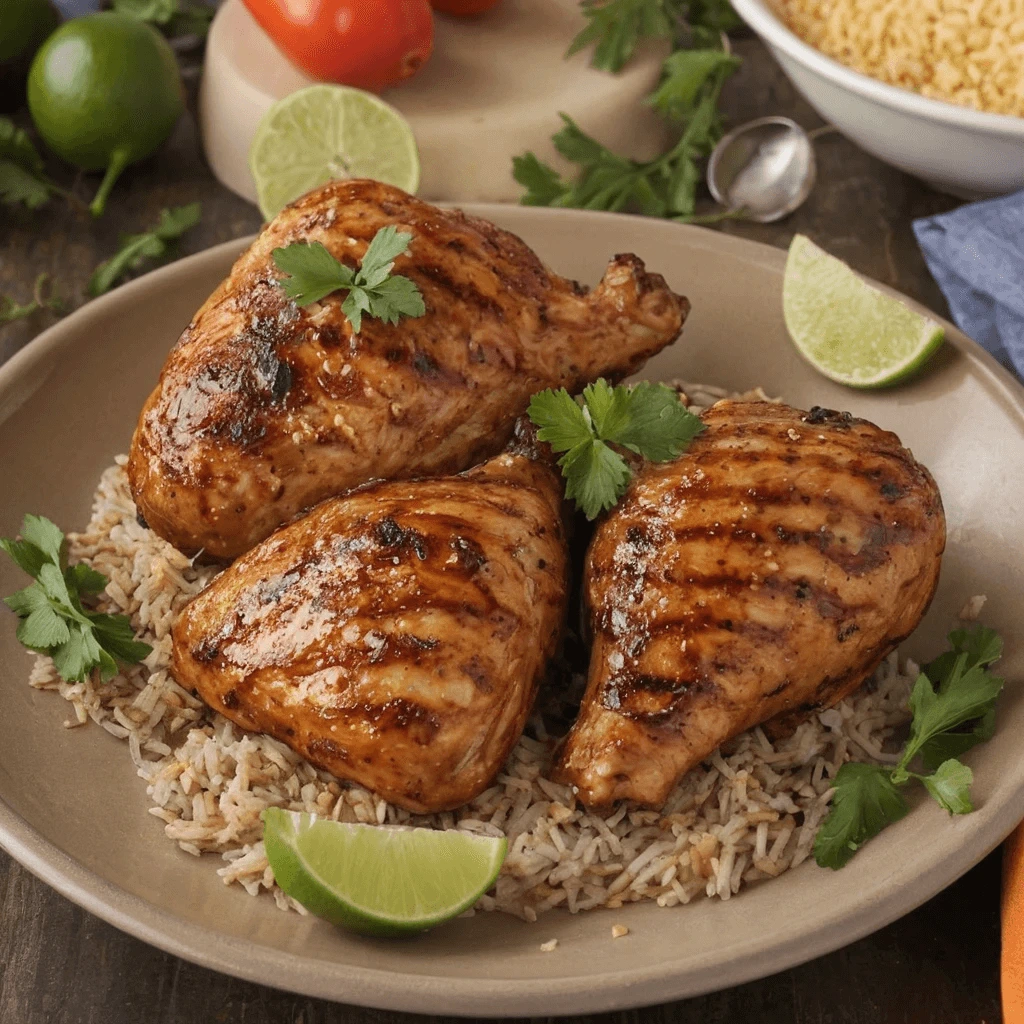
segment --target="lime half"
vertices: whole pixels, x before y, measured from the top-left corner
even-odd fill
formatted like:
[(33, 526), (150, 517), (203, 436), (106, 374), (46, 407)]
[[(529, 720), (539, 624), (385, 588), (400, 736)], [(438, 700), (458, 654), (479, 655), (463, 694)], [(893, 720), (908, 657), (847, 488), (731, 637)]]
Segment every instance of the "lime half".
[(904, 379), (922, 365), (941, 344), (945, 332), (939, 323), (910, 309), (906, 304), (865, 283), (846, 264), (822, 250), (805, 236), (797, 234), (790, 245), (783, 287), (783, 305), (786, 327), (799, 352), (820, 372), (839, 383), (858, 388), (882, 387)]
[(285, 206), (317, 186), (334, 179), (371, 178), (414, 193), (419, 186), (419, 157), (414, 137), (408, 122), (397, 110), (370, 93), (350, 87), (326, 84), (310, 86), (282, 98), (267, 111), (256, 131), (249, 153), (249, 166), (255, 182), (261, 212), (269, 220)]
[(493, 885), (507, 852), (507, 840), (459, 832), (340, 823), (271, 807), (263, 813), (265, 852), (280, 888), (313, 913), (333, 923), (365, 934), (390, 936), (423, 931), (466, 911)]

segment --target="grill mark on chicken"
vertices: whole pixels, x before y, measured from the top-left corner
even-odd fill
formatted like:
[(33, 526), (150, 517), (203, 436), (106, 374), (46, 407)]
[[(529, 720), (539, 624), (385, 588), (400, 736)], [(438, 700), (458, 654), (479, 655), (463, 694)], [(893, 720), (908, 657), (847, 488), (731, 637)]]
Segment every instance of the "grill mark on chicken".
[(328, 499), (242, 556), (186, 607), (172, 630), (174, 677), (243, 728), (268, 732), (326, 771), (366, 786), (409, 810), (425, 812), (460, 806), (487, 787), (519, 737), (564, 624), (568, 590), (567, 548), (561, 523), (562, 486), (547, 449), (519, 437), (509, 451), (460, 476), (366, 485), (344, 497)]
[[(184, 552), (229, 561), (318, 501), (377, 479), (401, 479), (457, 472), (501, 451), (535, 391), (563, 386), (574, 392), (601, 375), (615, 381), (627, 376), (678, 336), (690, 305), (632, 255), (617, 256), (594, 291), (550, 273), (521, 240), (478, 218), (438, 209), (379, 182), (332, 182), (298, 200), (268, 225), (183, 332), (139, 418), (127, 469), (135, 502), (152, 529)], [(299, 310), (278, 285), (272, 250), (296, 242), (319, 242), (347, 266), (357, 267), (377, 230), (390, 224), (413, 235), (409, 252), (396, 260), (395, 271), (415, 281), (424, 296), (427, 314), (392, 325), (366, 316), (357, 336), (340, 310), (344, 296), (337, 293)]]
[(555, 777), (576, 787), (583, 803), (599, 807), (623, 797), (658, 806), (681, 775), (732, 736), (761, 722), (776, 736), (813, 712), (844, 698), (917, 625), (934, 593), (945, 536), (941, 501), (933, 480), (894, 435), (848, 415), (823, 409), (804, 414), (778, 404), (720, 402), (704, 415), (707, 429), (675, 463), (643, 465), (623, 499), (597, 527), (586, 559), (585, 592), (594, 640), (587, 690), (579, 716), (558, 756)]

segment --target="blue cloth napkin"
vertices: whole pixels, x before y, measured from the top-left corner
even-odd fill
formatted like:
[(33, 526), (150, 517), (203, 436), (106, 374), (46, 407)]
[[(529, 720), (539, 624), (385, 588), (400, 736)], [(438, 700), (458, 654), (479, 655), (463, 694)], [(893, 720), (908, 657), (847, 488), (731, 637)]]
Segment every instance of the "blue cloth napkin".
[(1005, 365), (1024, 380), (1024, 195), (1023, 191), (1006, 196), (962, 206), (952, 212), (914, 221), (913, 228), (929, 268), (948, 301), (953, 319), (962, 331), (977, 341)]

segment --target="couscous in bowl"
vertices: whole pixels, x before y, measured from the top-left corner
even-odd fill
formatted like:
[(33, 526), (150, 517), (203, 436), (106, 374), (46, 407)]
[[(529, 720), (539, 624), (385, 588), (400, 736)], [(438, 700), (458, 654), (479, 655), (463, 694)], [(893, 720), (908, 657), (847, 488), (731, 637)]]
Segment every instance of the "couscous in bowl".
[[(1015, 110), (1021, 99), (1010, 78), (1010, 95), (1004, 104), (989, 95), (956, 95), (955, 66), (941, 66), (932, 46), (927, 47), (935, 61), (934, 68), (914, 69), (912, 57), (901, 62), (871, 38), (872, 17), (888, 7), (883, 3), (854, 0), (824, 3), (811, 0), (734, 0), (734, 8), (764, 41), (796, 87), (825, 119), (871, 154), (946, 191), (965, 198), (998, 195), (1024, 188), (1024, 118), (1013, 113), (974, 109), (966, 103), (973, 101), (993, 108)], [(830, 33), (827, 22), (842, 7), (842, 24), (859, 20), (869, 33)], [(808, 43), (787, 26), (784, 19), (790, 20), (805, 37), (843, 57), (844, 61), (870, 70), (877, 78), (840, 62)], [(903, 4), (902, 13), (920, 19), (925, 8)], [(814, 27), (815, 10), (820, 9), (822, 25)], [(965, 86), (977, 85), (964, 70)], [(970, 13), (964, 33), (972, 31)], [(1013, 52), (1022, 45), (1006, 41)]]

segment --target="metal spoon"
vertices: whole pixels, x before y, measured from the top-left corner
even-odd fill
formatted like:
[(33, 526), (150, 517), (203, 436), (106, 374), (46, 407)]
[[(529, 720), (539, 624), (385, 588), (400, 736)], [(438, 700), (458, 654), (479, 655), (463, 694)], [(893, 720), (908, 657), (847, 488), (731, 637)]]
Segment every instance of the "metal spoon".
[(775, 221), (793, 212), (806, 200), (816, 180), (816, 162), (811, 139), (833, 129), (826, 125), (809, 134), (788, 117), (775, 116), (761, 118), (739, 127), (725, 135), (714, 148), (707, 167), (707, 183), (714, 198), (729, 210), (736, 210), (743, 218), (762, 223)]

